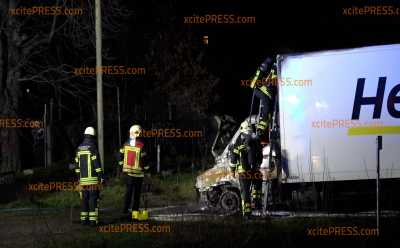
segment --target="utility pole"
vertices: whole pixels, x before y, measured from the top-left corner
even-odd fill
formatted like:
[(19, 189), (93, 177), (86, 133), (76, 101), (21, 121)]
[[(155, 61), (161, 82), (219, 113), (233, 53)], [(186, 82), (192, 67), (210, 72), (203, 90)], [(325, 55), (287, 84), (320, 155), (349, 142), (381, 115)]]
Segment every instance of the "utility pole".
[(47, 149), (46, 153), (47, 157), (47, 166), (50, 167), (52, 166), (52, 155), (53, 141), (52, 137), (53, 119), (53, 102), (54, 104), (53, 98), (50, 99), (49, 112), (49, 122), (47, 123), (46, 136)]
[(157, 144), (157, 173), (160, 173), (161, 172), (160, 163), (160, 144)]
[(380, 198), (379, 194), (380, 172), (380, 150), (382, 150), (382, 136), (377, 136), (376, 142), (377, 140), (377, 167), (376, 186), (376, 223), (377, 233), (379, 236), (380, 227), (379, 223), (380, 215), (380, 209), (379, 202)]
[(120, 110), (120, 91), (118, 85), (117, 88), (117, 104), (118, 110), (117, 108), (118, 116), (118, 146), (119, 146), (123, 145), (121, 143), (121, 127)]
[(100, 69), (102, 65), (102, 44), (101, 9), (101, 0), (95, 0), (95, 22), (96, 44), (96, 69), (97, 91), (97, 130), (99, 153), (102, 167), (104, 171), (104, 144), (103, 115), (103, 100), (102, 77), (102, 70)]
[(43, 118), (44, 126), (43, 133), (44, 137), (43, 135), (44, 155), (44, 161), (45, 167), (46, 169), (48, 165), (47, 164), (47, 104), (44, 104), (44, 111)]
[[(117, 87), (117, 104), (118, 120), (118, 148), (122, 145), (121, 140), (121, 127), (120, 110), (120, 93), (118, 85)], [(117, 177), (119, 178), (121, 173), (122, 172), (118, 169), (117, 168), (116, 173)]]

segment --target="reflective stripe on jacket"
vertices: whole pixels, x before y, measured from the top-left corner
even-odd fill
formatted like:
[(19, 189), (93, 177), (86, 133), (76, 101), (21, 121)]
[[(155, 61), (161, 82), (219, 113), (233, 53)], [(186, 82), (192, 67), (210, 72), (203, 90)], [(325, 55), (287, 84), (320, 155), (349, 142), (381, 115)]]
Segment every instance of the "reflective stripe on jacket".
[(91, 185), (99, 183), (102, 176), (102, 170), (97, 150), (95, 146), (93, 138), (84, 136), (86, 137), (82, 144), (78, 147), (75, 159), (75, 162), (77, 166), (75, 170), (76, 173), (79, 174), (80, 180), (80, 185)]
[(148, 166), (144, 166), (144, 160), (143, 160), (146, 155), (145, 151), (144, 150), (144, 144), (141, 140), (137, 139), (136, 138), (135, 146), (131, 146), (127, 141), (120, 150), (120, 159), (119, 164), (122, 165), (122, 171), (130, 176), (139, 177), (144, 177), (144, 170), (148, 170)]

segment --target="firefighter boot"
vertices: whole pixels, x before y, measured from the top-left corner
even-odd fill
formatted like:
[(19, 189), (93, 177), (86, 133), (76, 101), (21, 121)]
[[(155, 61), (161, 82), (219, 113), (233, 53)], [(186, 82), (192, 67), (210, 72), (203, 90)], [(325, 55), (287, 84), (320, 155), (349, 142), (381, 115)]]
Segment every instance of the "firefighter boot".
[(243, 216), (245, 220), (250, 219), (251, 213), (251, 204), (246, 202), (246, 204), (243, 200), (242, 202), (242, 210)]
[(140, 221), (144, 221), (148, 220), (149, 214), (148, 216), (148, 211), (146, 210), (143, 210), (139, 211), (139, 213), (138, 220)]
[(138, 221), (139, 219), (139, 211), (135, 210), (133, 211), (132, 212), (132, 220), (134, 221)]
[(98, 210), (96, 209), (97, 210), (93, 212), (89, 212), (89, 216), (90, 226), (97, 226), (98, 224)]
[(259, 210), (263, 209), (262, 208), (261, 196), (261, 192), (258, 190), (253, 189), (252, 192), (252, 198), (253, 202), (252, 209)]
[(80, 223), (83, 225), (88, 225), (89, 223), (88, 219), (89, 215), (89, 213), (87, 212), (81, 212), (80, 219)]

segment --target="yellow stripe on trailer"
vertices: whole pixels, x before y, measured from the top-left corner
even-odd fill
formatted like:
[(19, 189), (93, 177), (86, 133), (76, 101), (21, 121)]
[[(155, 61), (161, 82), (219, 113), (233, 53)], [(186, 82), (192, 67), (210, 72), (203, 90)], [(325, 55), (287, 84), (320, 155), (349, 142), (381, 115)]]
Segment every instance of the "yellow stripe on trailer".
[(370, 126), (368, 127), (361, 127), (349, 128), (348, 131), (348, 136), (365, 135), (372, 135), (391, 134), (400, 134), (400, 126), (380, 126), (378, 127), (374, 126)]

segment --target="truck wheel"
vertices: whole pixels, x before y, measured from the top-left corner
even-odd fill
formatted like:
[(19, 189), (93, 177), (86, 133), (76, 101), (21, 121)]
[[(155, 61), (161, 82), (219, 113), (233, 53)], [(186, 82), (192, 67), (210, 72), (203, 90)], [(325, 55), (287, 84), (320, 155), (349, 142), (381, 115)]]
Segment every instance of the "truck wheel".
[(229, 214), (233, 214), (237, 213), (240, 209), (240, 199), (239, 195), (235, 192), (231, 190), (225, 190), (222, 194), (220, 198), (220, 204), (221, 208), (225, 213)]

